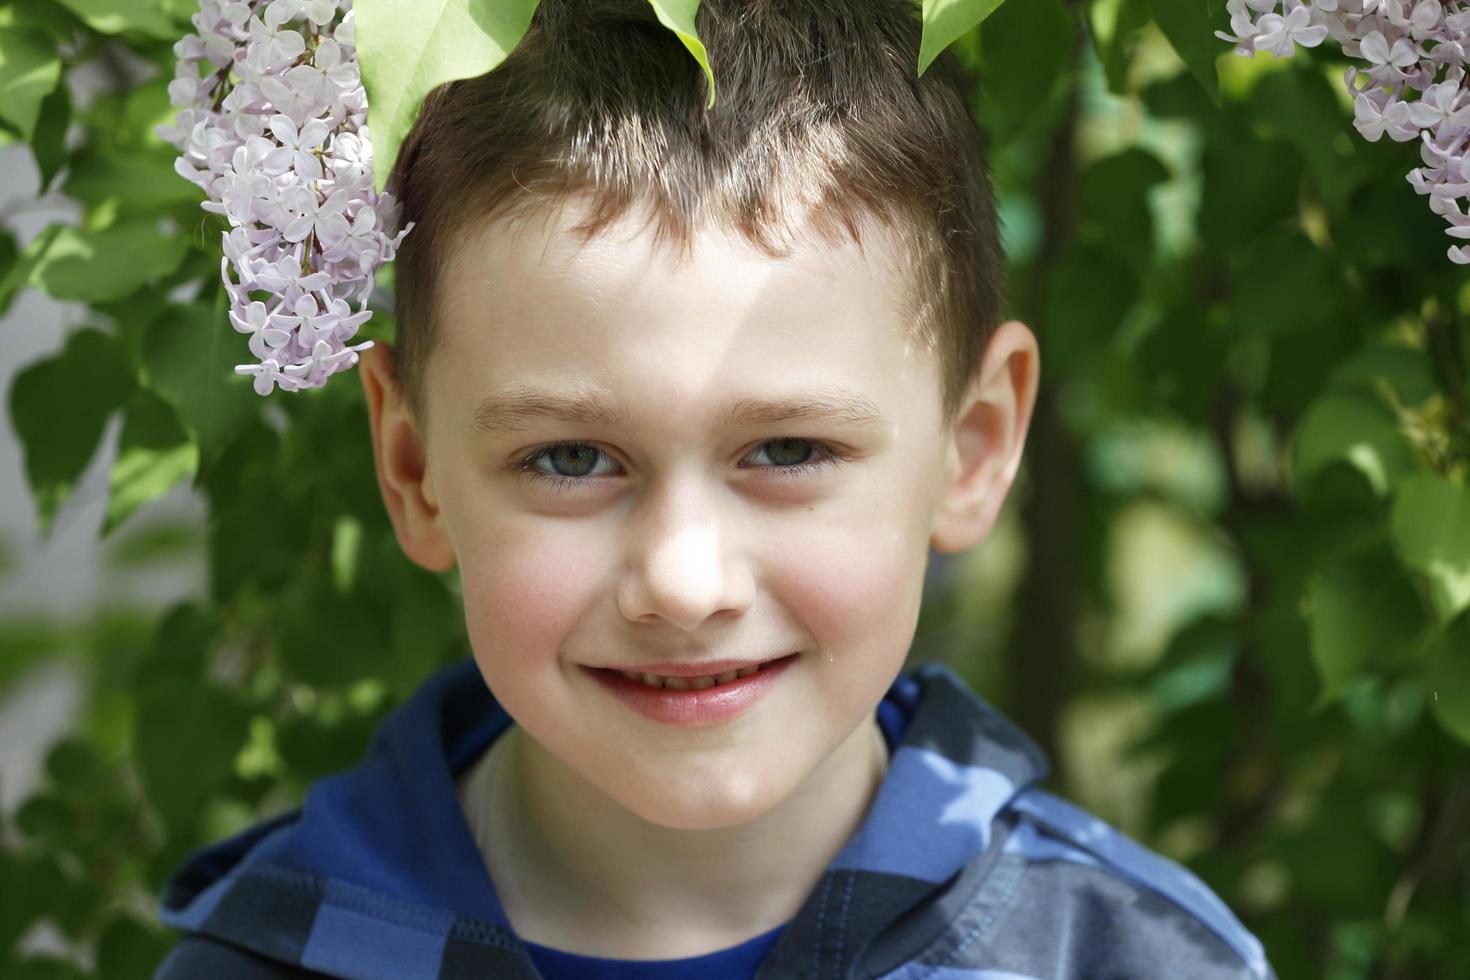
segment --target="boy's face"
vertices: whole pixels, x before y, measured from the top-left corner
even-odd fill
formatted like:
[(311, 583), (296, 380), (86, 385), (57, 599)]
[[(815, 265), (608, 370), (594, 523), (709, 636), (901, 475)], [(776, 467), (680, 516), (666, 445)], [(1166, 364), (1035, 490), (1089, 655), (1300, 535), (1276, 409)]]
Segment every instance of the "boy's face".
[[(430, 362), (425, 430), (418, 432), (385, 374), (387, 351), (380, 345), (363, 358), (381, 483), (406, 553), (428, 568), (459, 567), (471, 645), (489, 688), (527, 735), (588, 784), (656, 825), (688, 829), (732, 826), (753, 820), (859, 751), (870, 752), (873, 709), (902, 666), (914, 634), (929, 546), (956, 551), (984, 537), (1014, 476), (1037, 382), (1034, 339), (1020, 323), (1003, 326), (954, 425), (942, 418), (940, 369), (934, 355), (910, 342), (887, 234), (869, 224), (863, 246), (801, 244), (788, 259), (771, 259), (737, 239), (703, 232), (687, 264), (654, 245), (631, 217), (581, 248), (566, 232), (570, 214), (516, 225), (484, 222), (459, 239), (440, 278), (441, 345)], [(733, 718), (690, 726), (650, 720), (610, 692), (595, 668), (720, 660), (763, 661), (799, 654), (758, 701)]]

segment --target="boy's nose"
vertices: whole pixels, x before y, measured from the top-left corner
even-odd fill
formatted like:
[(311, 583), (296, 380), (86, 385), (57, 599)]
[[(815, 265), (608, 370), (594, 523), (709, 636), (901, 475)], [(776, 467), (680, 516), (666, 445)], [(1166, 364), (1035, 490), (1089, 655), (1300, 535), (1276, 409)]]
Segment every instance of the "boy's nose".
[(682, 507), (679, 514), (665, 513), (638, 540), (619, 588), (618, 601), (621, 613), (631, 621), (651, 621), (657, 617), (685, 630), (693, 630), (713, 614), (730, 611), (743, 612), (753, 601), (754, 583), (750, 568), (738, 548), (732, 548), (716, 515), (707, 509), (698, 514)]

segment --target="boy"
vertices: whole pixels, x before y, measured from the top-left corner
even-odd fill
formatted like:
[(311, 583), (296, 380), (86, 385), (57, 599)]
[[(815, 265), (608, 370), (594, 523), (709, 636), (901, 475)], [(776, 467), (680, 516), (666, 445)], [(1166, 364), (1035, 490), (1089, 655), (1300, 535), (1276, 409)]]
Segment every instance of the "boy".
[(361, 361), (380, 487), (404, 552), (428, 570), (459, 570), (473, 658), (435, 676), (381, 728), (362, 765), (313, 785), (304, 806), (200, 852), (168, 884), (162, 918), (187, 932), (158, 977), (842, 978), (1270, 977), (1260, 946), (1198, 880), (1034, 786), (1046, 770), (1033, 744), (938, 664), (899, 676), (915, 629), (929, 549), (960, 552), (988, 534), (1018, 468), (1040, 370), (1036, 340), (1023, 324), (1001, 321), (1001, 260), (982, 144), (957, 66), (947, 57), (916, 80), (917, 8), (909, 0), (705, 2), (698, 23), (718, 80), (719, 104), (706, 114), (702, 76), (646, 3), (542, 2), (528, 36), (496, 72), (434, 93), (398, 159), (403, 218), (417, 223), (398, 256), (399, 349), (376, 346)]

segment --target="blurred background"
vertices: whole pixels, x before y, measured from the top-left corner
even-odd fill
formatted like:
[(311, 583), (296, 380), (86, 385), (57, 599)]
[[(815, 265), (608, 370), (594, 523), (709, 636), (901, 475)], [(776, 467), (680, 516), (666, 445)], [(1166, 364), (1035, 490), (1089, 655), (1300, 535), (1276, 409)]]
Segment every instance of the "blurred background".
[[(1470, 288), (1437, 218), (1404, 178), (1420, 161), (1414, 144), (1368, 143), (1354, 131), (1341, 54), (1331, 43), (1287, 61), (1239, 58), (1211, 33), (1229, 20), (1207, 0), (1012, 0), (952, 49), (981, 74), (975, 113), (989, 131), (1010, 269), (1010, 307), (1042, 339), (1043, 385), (1018, 483), (992, 536), (965, 556), (933, 556), (912, 661), (944, 660), (1036, 738), (1055, 764), (1047, 785), (1200, 874), (1261, 938), (1281, 978), (1470, 978), (1470, 428), (1467, 424)], [(7, 424), (0, 427), (0, 977), (147, 977), (173, 940), (152, 915), (160, 884), (188, 850), (298, 804), (311, 780), (356, 761), (378, 721), (434, 670), (468, 654), (456, 581), (417, 569), (398, 552), (376, 488), (360, 386), (349, 376), (320, 390), (261, 399), (230, 369), (249, 355), (223, 315), (216, 216), (206, 214), (151, 126), (171, 121), (172, 42), (187, 31), (188, 0), (7, 0), (0, 4), (0, 368)], [(365, 336), (392, 339), (391, 271), (383, 276)]]

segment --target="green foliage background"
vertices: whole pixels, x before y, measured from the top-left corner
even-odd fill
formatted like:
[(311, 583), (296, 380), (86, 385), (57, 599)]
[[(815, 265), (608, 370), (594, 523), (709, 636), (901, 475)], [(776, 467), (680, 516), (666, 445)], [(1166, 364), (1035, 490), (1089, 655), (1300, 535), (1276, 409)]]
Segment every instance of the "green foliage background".
[[(992, 539), (959, 559), (937, 560), (912, 659), (945, 658), (1038, 738), (1056, 762), (1055, 787), (1195, 870), (1243, 916), (1283, 978), (1470, 978), (1470, 430), (1467, 426), (1470, 290), (1437, 218), (1403, 178), (1419, 162), (1413, 144), (1367, 143), (1352, 130), (1339, 53), (1328, 44), (1290, 62), (1235, 57), (1211, 32), (1228, 24), (1217, 0), (925, 0), (925, 63), (946, 44), (983, 73), (975, 110), (991, 132), (1016, 314), (1041, 337), (1044, 379), (1021, 478)], [(84, 304), (90, 316), (55, 355), (24, 367), (5, 396), (42, 530), (50, 529), (116, 412), (123, 420), (104, 527), (117, 575), (182, 549), (203, 548), (210, 572), (196, 597), (164, 612), (108, 608), (83, 621), (0, 620), (0, 686), (50, 657), (79, 656), (89, 687), (83, 728), (50, 750), (44, 784), (0, 837), (0, 974), (9, 979), (148, 976), (172, 941), (150, 915), (162, 880), (189, 849), (298, 803), (313, 779), (356, 761), (376, 723), (430, 672), (468, 652), (455, 580), (422, 572), (399, 553), (376, 489), (361, 391), (350, 377), (310, 392), (259, 399), (231, 367), (249, 356), (224, 316), (216, 218), (204, 213), (151, 126), (170, 120), (171, 43), (188, 30), (189, 0), (5, 0), (0, 3), (0, 139), (29, 144), (45, 186), (80, 205), (81, 224), (55, 224), (27, 242), (0, 227), (0, 313), (23, 288)], [(209, 505), (202, 539), (147, 520), (148, 503), (188, 479)], [(72, 958), (22, 954), (17, 941), (44, 918), (77, 945)], [(117, 86), (84, 104), (72, 97), (74, 72), (125, 61)], [(362, 41), (369, 93), (400, 67), (369, 31)], [(702, 61), (690, 2), (666, 2), (658, 13)], [(358, 0), (364, 26), (413, 8), (399, 0)], [(462, 63), (494, 65), (507, 48), (498, 36)], [(392, 338), (391, 310), (383, 308), (364, 335)], [(534, 4), (510, 4), (500, 20), (513, 23)]]

